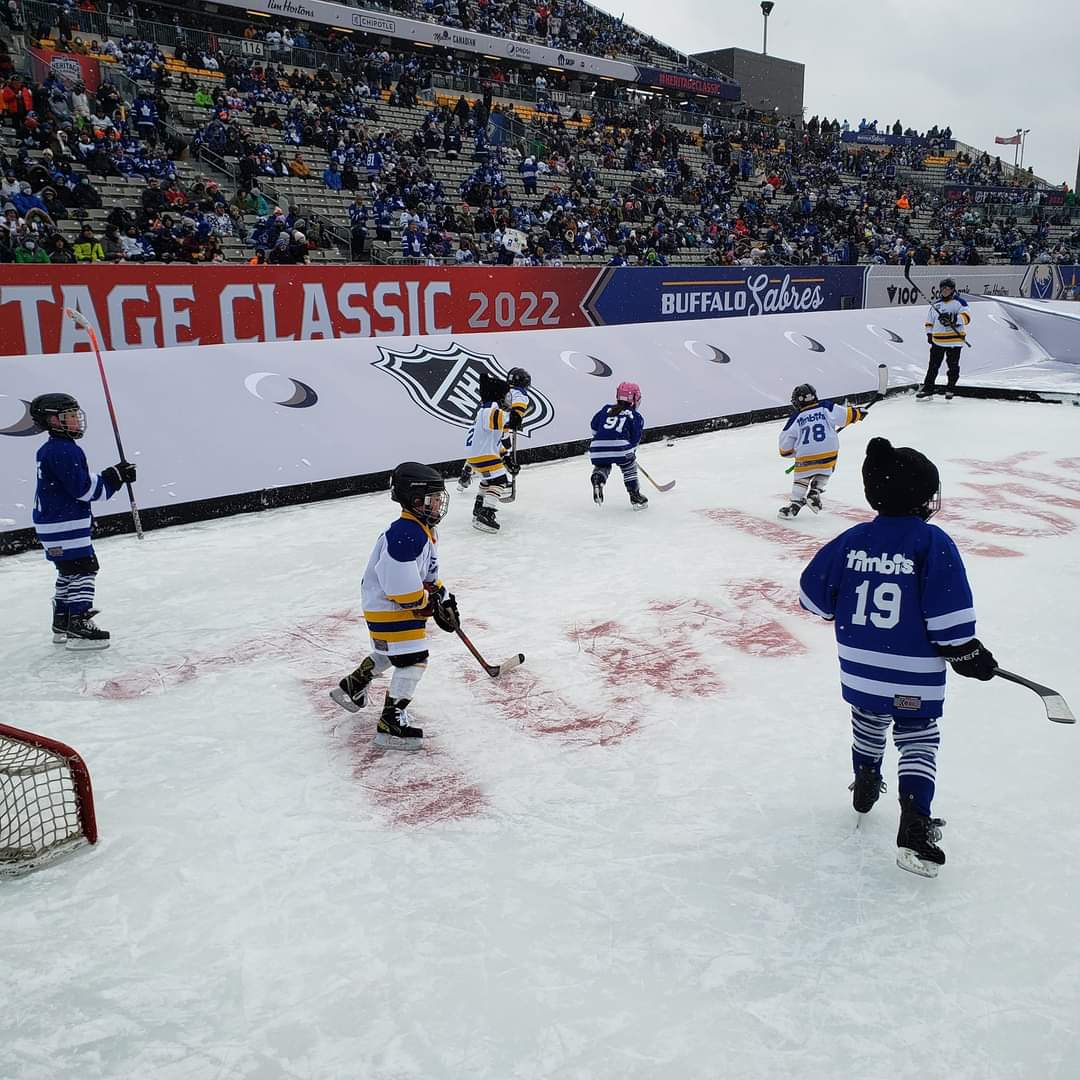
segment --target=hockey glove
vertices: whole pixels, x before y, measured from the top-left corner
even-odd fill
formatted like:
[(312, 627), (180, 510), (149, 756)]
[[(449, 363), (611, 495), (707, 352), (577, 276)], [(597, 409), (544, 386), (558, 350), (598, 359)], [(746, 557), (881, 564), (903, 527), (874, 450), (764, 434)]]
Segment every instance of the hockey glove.
[(506, 430), (521, 432), (523, 424), (523, 417), (521, 412), (511, 409), (509, 412), (505, 426)]
[(932, 333), (927, 333), (926, 337), (928, 344), (932, 345), (934, 344), (933, 337)]
[(520, 472), (521, 466), (512, 456), (506, 456), (504, 459), (504, 466), (506, 470), (510, 475), (516, 477)]
[(456, 599), (453, 594), (445, 592), (441, 594), (433, 594), (432, 599), (432, 614), (437, 625), (443, 630), (449, 633), (455, 633), (460, 627), (460, 619)]
[(958, 646), (938, 646), (938, 651), (952, 666), (954, 671), (961, 676), (987, 681), (993, 678), (997, 665), (992, 654), (977, 638)]
[(109, 467), (102, 471), (102, 478), (112, 491), (116, 491), (125, 483), (133, 483), (136, 479), (136, 465), (124, 461)]

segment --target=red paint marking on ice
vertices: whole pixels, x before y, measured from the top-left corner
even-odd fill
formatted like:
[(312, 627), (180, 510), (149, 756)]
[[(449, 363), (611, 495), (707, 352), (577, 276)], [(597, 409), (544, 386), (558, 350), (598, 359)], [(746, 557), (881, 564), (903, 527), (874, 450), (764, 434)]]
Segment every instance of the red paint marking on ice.
[(477, 672), (467, 671), (465, 677), (484, 703), (494, 708), (501, 716), (529, 734), (538, 737), (555, 737), (568, 744), (582, 746), (612, 746), (635, 734), (641, 728), (642, 706), (629, 697), (616, 696), (601, 711), (588, 711), (568, 701), (545, 684), (537, 674), (526, 669), (519, 669), (496, 680), (480, 679)]
[(1049, 492), (1019, 483), (987, 484), (980, 484), (969, 481), (964, 486), (985, 494), (990, 501), (986, 508), (991, 508), (1000, 498), (1003, 493), (1025, 501), (1023, 506), (1014, 508), (1025, 510), (1033, 502), (1066, 509), (1080, 509), (1080, 499)]
[[(955, 521), (964, 523), (979, 533), (1015, 537), (1033, 537), (1038, 538), (1064, 535), (1075, 530), (1075, 523), (1062, 515), (1031, 504), (1011, 503), (996, 497), (989, 506), (984, 498), (950, 498), (940, 513), (940, 520), (944, 523)], [(988, 520), (976, 516), (997, 511), (1011, 513), (1020, 519), (1013, 523)], [(1043, 527), (1031, 523), (1031, 518), (1045, 523)], [(994, 487), (986, 489), (992, 492)]]
[[(313, 711), (324, 723), (328, 737), (344, 747), (350, 758), (352, 775), (362, 784), (371, 801), (393, 825), (418, 826), (471, 817), (484, 811), (488, 801), (479, 785), (454, 766), (450, 755), (440, 750), (434, 739), (416, 753), (379, 749), (372, 744), (383, 696), (379, 682), (367, 709), (355, 715), (344, 712), (328, 695), (338, 681), (336, 674), (302, 680)], [(427, 728), (423, 716), (417, 713), (413, 718), (418, 727)]]
[(824, 542), (800, 533), (793, 526), (785, 526), (759, 518), (739, 511), (727, 509), (710, 509), (698, 511), (719, 524), (730, 526), (754, 538), (764, 540), (782, 549), (784, 553), (796, 558), (809, 560)]
[(1002, 459), (990, 460), (962, 458), (953, 460), (958, 464), (962, 464), (975, 473), (1003, 474), (1012, 479), (1022, 479), (1038, 481), (1075, 492), (1080, 492), (1080, 480), (1075, 478), (1075, 466), (1069, 464), (1073, 459), (1068, 458), (1042, 463), (1061, 470), (1060, 474), (1027, 469), (1020, 467), (1046, 455), (1041, 451), (1024, 451)]

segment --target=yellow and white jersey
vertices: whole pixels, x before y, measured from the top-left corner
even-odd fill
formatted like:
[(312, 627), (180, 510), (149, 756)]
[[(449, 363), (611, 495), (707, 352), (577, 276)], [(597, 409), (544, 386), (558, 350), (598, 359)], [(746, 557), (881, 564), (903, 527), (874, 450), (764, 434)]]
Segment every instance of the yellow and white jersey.
[(779, 450), (781, 457), (795, 456), (795, 476), (817, 473), (831, 474), (835, 469), (839, 448), (838, 431), (862, 418), (862, 413), (853, 407), (824, 401), (803, 410), (790, 417), (779, 437)]
[(466, 438), (467, 462), (483, 480), (505, 475), (502, 454), (502, 440), (507, 428), (509, 410), (500, 403), (488, 403), (482, 405)]
[(422, 651), (426, 634), (426, 616), (419, 613), (425, 604), (428, 586), (436, 587), (440, 584), (437, 548), (437, 534), (434, 528), (425, 525), (406, 510), (377, 540), (364, 573), (362, 583), (362, 600), (364, 615), (375, 650), (390, 655)]
[(933, 344), (949, 347), (962, 345), (966, 336), (966, 327), (971, 321), (967, 302), (956, 296), (948, 301), (937, 301), (931, 305), (926, 316), (925, 327), (926, 331), (932, 334)]

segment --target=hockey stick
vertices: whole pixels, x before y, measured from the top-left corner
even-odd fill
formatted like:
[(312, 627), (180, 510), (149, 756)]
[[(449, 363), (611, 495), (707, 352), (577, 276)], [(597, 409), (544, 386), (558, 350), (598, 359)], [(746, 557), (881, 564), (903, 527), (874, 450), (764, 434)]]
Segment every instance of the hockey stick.
[[(935, 310), (940, 318), (942, 313), (936, 302), (927, 297), (912, 279), (910, 274), (911, 258), (906, 258), (904, 264), (904, 273), (905, 277), (909, 283), (922, 298), (926, 302)], [(970, 343), (965, 336), (962, 340), (964, 345), (969, 348), (971, 347)]]
[(638, 462), (638, 470), (658, 491), (667, 492), (674, 488), (676, 484), (675, 479), (665, 484), (661, 484), (654, 480), (648, 472)]
[[(117, 417), (104, 367), (95, 329), (88, 319), (74, 308), (64, 308), (64, 314), (87, 331), (96, 357), (100, 377), (111, 421), (118, 453), (122, 463), (127, 461), (122, 445)], [(142, 541), (143, 533), (139, 511), (137, 507), (131, 482), (127, 482), (126, 486), (137, 537)]]
[(1065, 724), (1074, 724), (1076, 720), (1062, 695), (1054, 690), (998, 667), (994, 671), (994, 675), (1032, 690), (1039, 695), (1046, 710), (1048, 719), (1054, 722)]
[(517, 451), (518, 433), (516, 430), (512, 432), (511, 455), (511, 461), (516, 468), (511, 473), (511, 481), (510, 485), (511, 491), (509, 502), (514, 502), (516, 498), (517, 462)]
[[(864, 413), (868, 412), (874, 405), (885, 398), (887, 390), (889, 374), (887, 365), (881, 363), (878, 367), (878, 387), (876, 393), (877, 396), (864, 406), (861, 407)], [(785, 470), (785, 475), (793, 472), (796, 466), (793, 464)]]
[(524, 653), (519, 653), (502, 661), (498, 664), (491, 664), (487, 662), (462, 630), (458, 627), (456, 634), (490, 677), (496, 678), (524, 663), (525, 657)]

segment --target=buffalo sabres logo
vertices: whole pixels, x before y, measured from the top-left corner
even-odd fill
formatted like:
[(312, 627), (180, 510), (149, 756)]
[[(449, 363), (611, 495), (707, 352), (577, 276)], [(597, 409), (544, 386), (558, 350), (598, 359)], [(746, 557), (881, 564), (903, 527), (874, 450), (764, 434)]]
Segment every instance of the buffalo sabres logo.
[(1025, 275), (1026, 279), (1021, 289), (1021, 294), (1032, 299), (1054, 299), (1057, 292), (1057, 272), (1054, 266), (1047, 264), (1033, 264)]
[[(378, 345), (380, 356), (372, 365), (387, 372), (403, 385), (412, 400), (426, 412), (445, 422), (461, 428), (469, 428), (472, 424), (481, 401), (479, 392), (480, 378), (483, 373), (503, 379), (507, 378), (507, 373), (493, 355), (474, 352), (453, 341), (447, 349), (439, 349), (417, 344), (407, 353)], [(523, 422), (523, 434), (528, 434), (550, 423), (554, 416), (554, 406), (533, 384), (527, 392), (530, 403)]]

